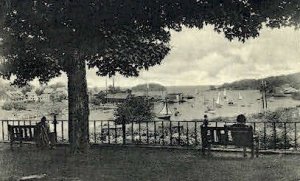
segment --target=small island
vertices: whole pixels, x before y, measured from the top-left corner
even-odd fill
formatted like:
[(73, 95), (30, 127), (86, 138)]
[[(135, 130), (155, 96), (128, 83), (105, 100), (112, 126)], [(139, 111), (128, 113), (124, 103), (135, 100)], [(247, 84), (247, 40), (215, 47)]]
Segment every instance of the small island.
[(140, 84), (136, 86), (132, 87), (132, 91), (138, 92), (143, 91), (166, 91), (166, 87), (157, 83), (149, 83), (148, 85), (146, 84)]

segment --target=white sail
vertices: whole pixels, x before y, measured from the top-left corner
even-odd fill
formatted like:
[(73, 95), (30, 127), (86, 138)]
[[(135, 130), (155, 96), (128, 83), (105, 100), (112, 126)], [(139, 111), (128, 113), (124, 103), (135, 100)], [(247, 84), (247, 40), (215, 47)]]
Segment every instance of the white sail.
[(221, 103), (220, 100), (220, 92), (218, 93), (218, 97), (216, 103), (216, 104), (220, 104)]
[(223, 96), (226, 97), (226, 89), (224, 89)]
[(243, 98), (239, 92), (239, 100), (242, 100)]
[(163, 109), (158, 113), (162, 115), (167, 115), (172, 114), (172, 113), (168, 107), (167, 104), (167, 102), (165, 102)]

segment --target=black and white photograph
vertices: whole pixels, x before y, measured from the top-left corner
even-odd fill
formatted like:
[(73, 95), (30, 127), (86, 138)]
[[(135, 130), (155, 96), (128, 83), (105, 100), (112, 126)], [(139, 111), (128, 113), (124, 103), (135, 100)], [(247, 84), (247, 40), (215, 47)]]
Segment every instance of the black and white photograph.
[(177, 181), (195, 181), (199, 180), (222, 181), (300, 181), (300, 0), (22, 0), (0, 0), (0, 180), (7, 181)]

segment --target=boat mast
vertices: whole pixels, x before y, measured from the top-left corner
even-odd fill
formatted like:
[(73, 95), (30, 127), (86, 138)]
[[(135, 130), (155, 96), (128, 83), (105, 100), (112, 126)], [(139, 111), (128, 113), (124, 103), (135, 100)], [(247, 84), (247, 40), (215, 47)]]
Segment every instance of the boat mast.
[(165, 100), (166, 111), (166, 115), (170, 114), (168, 112), (168, 108), (167, 97)]

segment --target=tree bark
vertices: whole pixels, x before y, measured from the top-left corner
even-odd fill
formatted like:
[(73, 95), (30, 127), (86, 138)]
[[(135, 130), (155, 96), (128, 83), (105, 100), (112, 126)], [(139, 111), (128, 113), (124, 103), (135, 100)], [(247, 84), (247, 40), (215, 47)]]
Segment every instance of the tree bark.
[(71, 149), (71, 152), (75, 153), (82, 152), (86, 152), (89, 147), (89, 111), (88, 100), (87, 87), (86, 72), (85, 61), (81, 59), (80, 55), (75, 53), (74, 59), (72, 60), (70, 68), (67, 72), (68, 78), (68, 83), (69, 117), (68, 127), (69, 131), (68, 133), (69, 137), (69, 141)]

